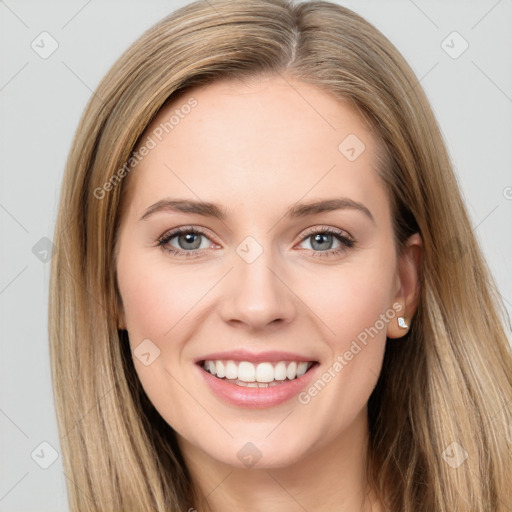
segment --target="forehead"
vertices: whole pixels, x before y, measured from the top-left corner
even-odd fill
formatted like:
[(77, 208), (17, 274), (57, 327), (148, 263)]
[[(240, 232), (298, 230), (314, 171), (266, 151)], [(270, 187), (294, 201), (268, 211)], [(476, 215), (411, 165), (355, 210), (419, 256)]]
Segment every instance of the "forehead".
[(223, 204), (242, 198), (248, 208), (252, 201), (271, 204), (277, 199), (294, 202), (309, 194), (313, 197), (331, 194), (335, 190), (357, 196), (364, 195), (365, 188), (378, 185), (379, 146), (367, 123), (350, 103), (337, 98), (314, 85), (289, 78), (273, 77), (258, 77), (242, 82), (238, 80), (220, 81), (185, 92), (161, 109), (144, 134), (142, 141), (152, 140), (152, 148), (130, 175), (130, 200), (138, 210), (147, 207), (147, 203), (167, 195), (206, 199)]

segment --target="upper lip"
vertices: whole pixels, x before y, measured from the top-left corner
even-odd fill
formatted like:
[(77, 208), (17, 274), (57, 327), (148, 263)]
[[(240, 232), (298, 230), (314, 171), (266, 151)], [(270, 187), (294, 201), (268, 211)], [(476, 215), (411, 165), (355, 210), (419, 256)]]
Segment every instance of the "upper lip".
[(195, 362), (198, 363), (208, 360), (222, 360), (245, 361), (257, 363), (260, 362), (273, 362), (286, 361), (309, 362), (311, 361), (316, 362), (314, 358), (301, 355), (289, 352), (279, 351), (268, 351), (256, 353), (245, 350), (239, 349), (237, 350), (211, 353), (196, 359)]

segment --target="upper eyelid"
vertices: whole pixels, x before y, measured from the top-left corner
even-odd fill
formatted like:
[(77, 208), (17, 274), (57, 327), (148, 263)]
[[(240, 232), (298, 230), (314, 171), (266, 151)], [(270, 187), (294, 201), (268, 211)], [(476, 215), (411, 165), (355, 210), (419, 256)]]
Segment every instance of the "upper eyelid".
[(162, 236), (157, 239), (160, 241), (173, 238), (178, 235), (182, 233), (194, 232), (203, 236), (210, 238), (208, 229), (201, 226), (183, 226), (166, 231)]
[(303, 238), (309, 236), (314, 233), (321, 232), (331, 232), (340, 235), (344, 233), (351, 239), (354, 237), (346, 230), (341, 228), (337, 228), (325, 225), (314, 226), (306, 229), (303, 233)]

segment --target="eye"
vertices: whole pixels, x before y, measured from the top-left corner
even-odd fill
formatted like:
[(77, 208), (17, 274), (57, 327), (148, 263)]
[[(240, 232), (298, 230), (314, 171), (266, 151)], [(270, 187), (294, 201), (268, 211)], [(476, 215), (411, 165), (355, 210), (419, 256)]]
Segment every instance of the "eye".
[[(173, 230), (164, 234), (158, 241), (157, 245), (167, 252), (177, 256), (192, 257), (198, 257), (204, 254), (213, 243), (206, 234), (206, 231), (199, 227), (185, 226)], [(355, 246), (355, 241), (349, 234), (342, 230), (326, 227), (317, 227), (309, 229), (301, 240), (301, 244), (310, 240), (311, 252), (313, 257), (325, 257), (338, 255)], [(333, 248), (333, 244), (338, 246)]]
[[(158, 245), (164, 250), (170, 253), (180, 256), (191, 257), (198, 256), (198, 253), (202, 253), (204, 249), (207, 249), (210, 244), (203, 244), (203, 239), (209, 240), (203, 229), (196, 227), (181, 227), (165, 234), (158, 240)], [(172, 243), (173, 239), (176, 239), (174, 244)]]
[[(341, 230), (327, 227), (322, 227), (320, 228), (313, 228), (307, 231), (301, 243), (310, 240), (310, 245), (313, 251), (312, 256), (317, 257), (322, 257), (338, 255), (355, 246), (355, 240), (347, 233)], [(334, 248), (332, 248), (337, 242), (338, 246)]]

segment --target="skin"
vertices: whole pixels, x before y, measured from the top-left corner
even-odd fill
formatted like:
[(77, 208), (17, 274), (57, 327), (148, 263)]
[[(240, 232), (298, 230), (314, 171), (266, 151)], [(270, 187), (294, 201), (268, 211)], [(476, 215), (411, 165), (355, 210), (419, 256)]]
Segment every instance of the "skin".
[[(211, 352), (245, 348), (257, 352), (279, 350), (303, 354), (319, 362), (318, 377), (330, 367), (338, 354), (344, 354), (362, 331), (371, 326), (398, 301), (404, 308), (402, 314), (408, 323), (416, 308), (421, 239), (414, 234), (400, 255), (394, 244), (390, 204), (386, 189), (377, 174), (377, 142), (354, 108), (310, 84), (274, 76), (245, 81), (222, 81), (198, 88), (161, 110), (145, 134), (149, 135), (192, 95), (199, 103), (132, 171), (126, 209), (122, 218), (117, 249), (117, 278), (123, 305), (119, 327), (128, 330), (132, 351), (146, 338), (159, 348), (161, 354), (147, 367), (134, 357), (135, 368), (146, 393), (163, 418), (173, 427), (198, 493), (205, 494), (210, 510), (283, 511), (340, 511), (383, 510), (372, 489), (368, 494), (364, 470), (368, 430), (366, 406), (381, 369), (386, 338), (400, 338), (406, 331), (398, 327), (395, 315), (307, 405), (294, 399), (268, 409), (246, 409), (223, 403), (197, 376), (194, 360)], [(139, 221), (146, 208), (167, 197), (211, 201), (229, 210), (224, 221), (197, 214), (163, 211)], [(188, 258), (168, 253), (156, 244), (161, 236), (179, 226), (198, 226), (207, 230), (199, 249), (201, 256)], [(283, 213), (295, 202), (346, 197), (366, 205), (374, 220), (360, 211), (348, 208), (288, 220)], [(335, 237), (314, 249), (314, 236), (305, 237), (306, 229), (324, 226), (344, 231), (356, 241), (353, 247), (329, 256), (314, 257), (323, 250), (344, 247)], [(367, 146), (357, 159), (350, 162), (337, 148), (348, 134), (355, 134)], [(257, 240), (264, 252), (249, 264), (235, 250), (248, 235)], [(248, 469), (236, 455), (250, 441), (263, 454), (255, 466)], [(191, 250), (176, 237), (166, 245)], [(196, 502), (190, 505), (204, 511), (206, 505)]]

